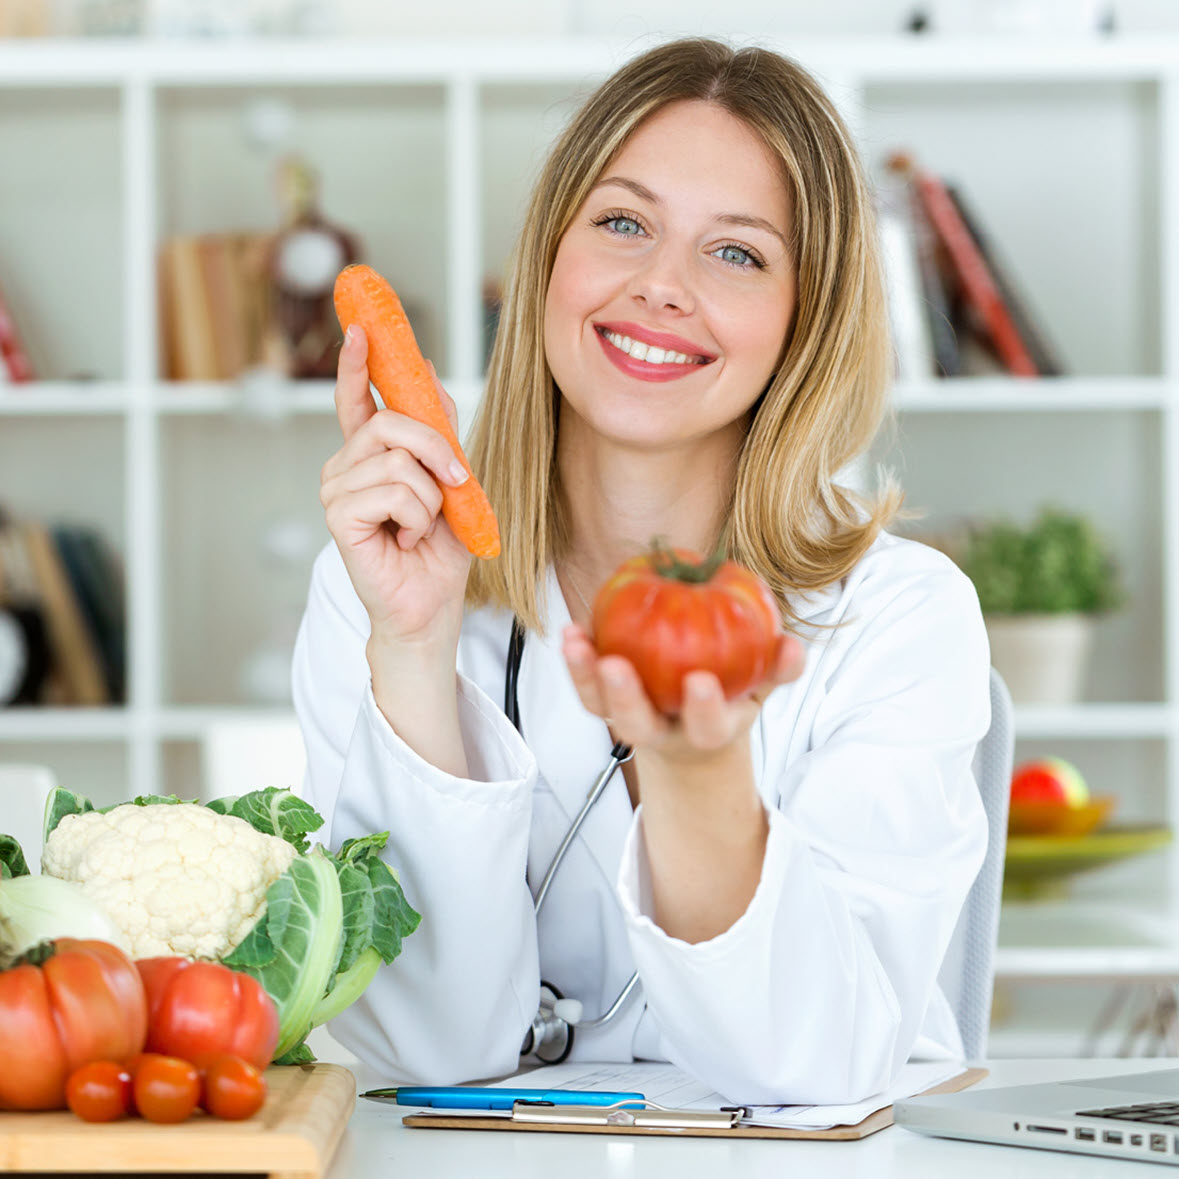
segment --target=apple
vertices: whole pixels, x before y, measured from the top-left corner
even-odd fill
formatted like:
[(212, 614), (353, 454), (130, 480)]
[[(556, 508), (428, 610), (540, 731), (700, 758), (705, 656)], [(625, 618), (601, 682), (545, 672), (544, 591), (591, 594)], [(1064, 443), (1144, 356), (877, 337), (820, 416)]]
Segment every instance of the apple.
[(1046, 758), (1021, 764), (1014, 770), (1011, 786), (1011, 803), (1016, 804), (1050, 804), (1070, 808), (1082, 807), (1090, 801), (1089, 789), (1082, 775), (1071, 763), (1059, 758)]

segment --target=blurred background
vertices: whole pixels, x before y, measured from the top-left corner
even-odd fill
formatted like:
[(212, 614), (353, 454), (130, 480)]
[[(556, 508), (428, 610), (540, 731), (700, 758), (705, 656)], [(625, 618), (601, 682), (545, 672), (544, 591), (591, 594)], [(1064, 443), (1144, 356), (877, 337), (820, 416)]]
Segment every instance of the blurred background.
[(688, 32), (764, 44), (801, 60), (827, 88), (857, 137), (878, 203), (896, 350), (895, 418), (848, 480), (870, 485), (879, 462), (894, 467), (908, 491), (909, 533), (952, 554), (979, 588), (994, 656), (1016, 699), (1016, 766), (992, 1041), (995, 1056), (1179, 1052), (1174, 985), (1179, 976), (1179, 858), (1170, 839), (1179, 815), (1179, 11), (1173, 0), (796, 0), (500, 0), (494, 7), (474, 0), (0, 0), (0, 762), (48, 765), (61, 784), (106, 804), (147, 792), (206, 798), (299, 781), (303, 753), (290, 710), (289, 661), (314, 556), (328, 540), (318, 499), (319, 469), (339, 443), (331, 392), (339, 336), (329, 296), (336, 271), (363, 259), (390, 278), (469, 426), (497, 319), (498, 295), (531, 182), (551, 140), (596, 81), (653, 41)]

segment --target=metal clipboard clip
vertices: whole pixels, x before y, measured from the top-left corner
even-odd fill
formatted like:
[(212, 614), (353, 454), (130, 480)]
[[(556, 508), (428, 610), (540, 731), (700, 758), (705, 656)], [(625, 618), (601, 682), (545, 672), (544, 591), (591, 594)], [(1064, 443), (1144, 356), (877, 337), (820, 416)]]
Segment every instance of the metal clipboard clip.
[(549, 1102), (516, 1101), (512, 1106), (511, 1121), (522, 1123), (588, 1125), (665, 1129), (693, 1129), (700, 1128), (729, 1129), (736, 1128), (748, 1111), (743, 1107), (726, 1107), (720, 1110), (687, 1110), (671, 1109), (648, 1100), (643, 1108), (636, 1108), (633, 1103), (604, 1106), (559, 1105)]

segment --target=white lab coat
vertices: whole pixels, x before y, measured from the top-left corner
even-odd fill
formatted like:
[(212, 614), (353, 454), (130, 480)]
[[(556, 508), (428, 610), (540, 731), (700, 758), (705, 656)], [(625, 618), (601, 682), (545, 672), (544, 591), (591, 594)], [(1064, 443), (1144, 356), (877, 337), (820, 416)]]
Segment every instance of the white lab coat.
[(807, 623), (844, 625), (808, 634), (806, 672), (770, 695), (751, 734), (754, 767), (771, 825), (761, 881), (747, 910), (726, 932), (695, 946), (666, 935), (651, 918), (640, 808), (633, 812), (621, 773), (615, 775), (555, 877), (539, 923), (531, 897), (611, 748), (606, 726), (582, 708), (559, 651), (568, 610), (552, 571), (547, 581), (548, 633), (528, 636), (518, 681), (523, 741), (502, 712), (510, 616), (487, 609), (467, 615), (459, 647), (460, 716), (471, 780), (458, 780), (424, 762), (402, 742), (375, 706), (365, 654), (368, 620), (333, 544), (318, 556), (293, 661), (294, 700), (307, 746), (306, 798), (327, 818), (320, 836), (333, 847), (352, 835), (389, 830), (386, 855), (423, 920), (398, 957), (330, 1028), (336, 1038), (392, 1081), (453, 1083), (510, 1073), (537, 1008), (540, 977), (584, 1003), (586, 1019), (604, 1012), (637, 967), (643, 990), (608, 1027), (577, 1034), (572, 1060), (670, 1059), (735, 1102), (845, 1103), (880, 1092), (909, 1058), (958, 1057), (963, 1049), (952, 1012), (935, 979), (960, 911), (984, 857), (988, 827), (970, 764), (989, 722), (988, 646), (974, 587), (946, 557), (925, 546), (883, 533), (848, 577), (805, 600)]

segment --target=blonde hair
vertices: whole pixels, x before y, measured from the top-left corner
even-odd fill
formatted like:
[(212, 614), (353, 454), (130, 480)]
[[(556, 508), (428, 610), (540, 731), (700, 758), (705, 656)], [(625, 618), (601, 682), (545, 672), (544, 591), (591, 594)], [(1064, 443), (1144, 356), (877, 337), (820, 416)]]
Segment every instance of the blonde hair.
[(758, 573), (775, 592), (787, 624), (799, 622), (789, 596), (823, 588), (846, 575), (900, 509), (901, 491), (887, 475), (876, 497), (863, 496), (833, 481), (842, 467), (869, 447), (886, 413), (892, 351), (871, 194), (849, 132), (820, 85), (795, 62), (761, 48), (734, 49), (713, 40), (690, 38), (665, 44), (636, 57), (600, 86), (582, 106), (549, 155), (532, 195), (506, 287), (484, 398), (467, 451), (499, 519), (504, 545), (498, 560), (474, 563), (466, 592), (469, 607), (489, 605), (513, 611), (528, 628), (544, 631), (544, 570), (566, 553), (569, 541), (556, 458), (558, 393), (546, 361), (543, 334), (545, 300), (559, 241), (599, 177), (636, 128), (656, 111), (672, 102), (698, 100), (716, 104), (755, 129), (780, 162), (794, 208), (792, 254), (797, 270), (797, 307), (781, 365), (758, 403), (739, 456), (724, 542), (728, 555)]

